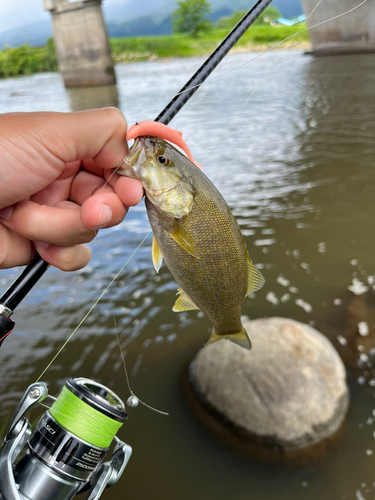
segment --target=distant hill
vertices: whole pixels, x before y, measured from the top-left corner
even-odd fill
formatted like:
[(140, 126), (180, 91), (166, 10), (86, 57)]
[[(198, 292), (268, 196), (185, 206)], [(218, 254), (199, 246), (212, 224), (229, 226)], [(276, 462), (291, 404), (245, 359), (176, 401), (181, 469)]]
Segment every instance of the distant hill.
[(48, 38), (52, 37), (52, 23), (47, 21), (43, 21), (31, 24), (1, 32), (0, 35), (0, 49), (3, 49), (7, 45), (11, 47), (15, 47), (23, 44), (27, 42), (33, 46), (44, 46)]
[[(118, 0), (118, 2), (109, 4), (103, 3), (104, 14), (106, 19), (108, 32), (110, 37), (145, 36), (163, 35), (172, 33), (170, 17), (176, 6), (178, 0), (148, 0), (144, 2), (137, 0), (130, 0), (126, 2)], [(52, 36), (52, 22), (42, 21), (37, 23), (31, 24), (5, 31), (0, 33), (0, 50), (7, 45), (12, 47), (21, 45), (27, 42), (34, 46), (43, 46), (48, 38)], [(250, 9), (256, 0), (211, 0), (212, 12), (211, 19), (215, 21), (236, 11)], [(272, 5), (276, 6), (284, 17), (291, 18), (302, 14), (301, 0), (273, 0)]]
[[(144, 16), (118, 24), (109, 22), (107, 25), (107, 29), (110, 37), (114, 38), (140, 36), (146, 36), (165, 35), (172, 34), (171, 14), (166, 17), (161, 19), (155, 16)], [(233, 13), (233, 10), (228, 7), (222, 7), (213, 13), (210, 17), (214, 23), (215, 22), (222, 17), (227, 16)]]

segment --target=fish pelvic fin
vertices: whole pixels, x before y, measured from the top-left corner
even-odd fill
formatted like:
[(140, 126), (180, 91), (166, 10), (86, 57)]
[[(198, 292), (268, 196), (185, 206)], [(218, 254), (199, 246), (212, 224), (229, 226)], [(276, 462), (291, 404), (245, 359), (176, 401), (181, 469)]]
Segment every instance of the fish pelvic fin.
[(265, 281), (265, 279), (262, 274), (258, 271), (254, 265), (251, 261), (252, 260), (247, 260), (248, 278), (248, 285), (247, 289), (246, 296), (258, 290), (264, 285)]
[(153, 235), (152, 246), (152, 259), (154, 267), (157, 273), (158, 273), (161, 267), (163, 260), (163, 256), (159, 245), (155, 237), (155, 235)]
[(205, 346), (222, 339), (226, 339), (234, 343), (247, 350), (251, 349), (252, 345), (247, 333), (243, 326), (240, 332), (235, 333), (220, 335), (216, 333), (214, 329), (213, 330), (210, 337), (205, 344)]
[(177, 312), (181, 312), (191, 310), (199, 310), (200, 308), (195, 305), (195, 304), (187, 294), (180, 287), (177, 292), (178, 298), (172, 309), (172, 311)]

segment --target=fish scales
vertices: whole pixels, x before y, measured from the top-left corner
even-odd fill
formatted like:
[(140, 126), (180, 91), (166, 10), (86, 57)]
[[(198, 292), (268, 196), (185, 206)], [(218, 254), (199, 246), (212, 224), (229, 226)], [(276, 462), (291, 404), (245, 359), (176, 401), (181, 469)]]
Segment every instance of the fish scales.
[(180, 285), (179, 296), (173, 309), (175, 311), (202, 309), (214, 324), (208, 344), (225, 337), (248, 349), (252, 346), (241, 323), (241, 304), (246, 295), (258, 289), (263, 285), (264, 279), (260, 272), (256, 270), (250, 259), (238, 225), (223, 197), (207, 177), (190, 161), (174, 147), (163, 140), (147, 137), (138, 137), (131, 151), (117, 172), (123, 175), (141, 180), (146, 191), (146, 208), (154, 236), (152, 253), (155, 268), (158, 272), (163, 258), (176, 281)]

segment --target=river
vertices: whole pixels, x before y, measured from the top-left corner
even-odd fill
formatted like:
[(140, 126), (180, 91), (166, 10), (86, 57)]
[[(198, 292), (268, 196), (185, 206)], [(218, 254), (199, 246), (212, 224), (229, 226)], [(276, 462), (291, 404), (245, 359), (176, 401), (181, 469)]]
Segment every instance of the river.
[[(252, 62), (257, 54), (230, 54), (171, 123), (172, 127), (182, 130), (195, 158), (227, 200), (242, 229), (252, 259), (267, 279), (264, 288), (243, 303), (242, 314), (248, 317), (281, 316), (312, 324), (329, 337), (344, 358), (349, 347), (343, 339), (347, 316), (354, 300), (367, 300), (369, 316), (374, 305), (373, 287), (375, 271), (375, 56), (363, 55), (316, 58), (297, 52), (269, 52)], [(182, 378), (187, 366), (208, 336), (210, 322), (198, 312), (176, 314), (172, 312), (177, 287), (165, 265), (157, 276), (151, 263), (151, 234), (143, 204), (130, 210), (122, 225), (103, 231), (90, 245), (94, 256), (86, 269), (69, 274), (51, 268), (13, 315), (17, 326), (0, 350), (0, 418), (6, 423), (27, 386), (34, 382), (115, 274), (123, 266), (146, 235), (146, 241), (127, 264), (122, 273), (42, 379), (49, 384), (51, 394), (57, 394), (68, 377), (82, 376), (101, 381), (127, 400), (128, 393), (111, 314), (115, 314), (133, 389), (145, 402), (171, 414), (167, 418), (140, 406), (131, 410), (119, 436), (133, 447), (133, 455), (120, 482), (102, 495), (105, 499), (210, 500), (373, 499), (375, 494), (374, 380), (364, 357), (348, 370), (351, 403), (342, 438), (320, 459), (303, 466), (270, 465), (236, 452), (219, 440), (196, 419), (182, 392)], [(143, 119), (154, 119), (175, 92), (179, 90), (203, 61), (202, 58), (134, 63), (116, 66), (117, 87), (65, 90), (59, 74), (48, 73), (0, 81), (0, 112), (45, 110), (66, 111), (109, 105), (119, 106), (130, 124)], [(5, 290), (20, 271), (15, 269), (0, 272), (0, 290)], [(375, 346), (375, 330), (363, 340)]]

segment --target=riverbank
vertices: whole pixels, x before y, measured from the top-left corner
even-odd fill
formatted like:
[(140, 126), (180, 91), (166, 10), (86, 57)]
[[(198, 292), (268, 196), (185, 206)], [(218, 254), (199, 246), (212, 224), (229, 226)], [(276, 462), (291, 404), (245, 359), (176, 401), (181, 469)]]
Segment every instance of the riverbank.
[[(155, 37), (119, 38), (109, 40), (115, 64), (120, 63), (198, 56), (203, 56), (211, 53), (227, 34), (227, 30), (212, 30), (211, 32), (198, 38), (193, 38), (186, 35), (172, 35)], [(296, 26), (277, 26), (273, 27), (268, 25), (252, 26), (237, 43), (231, 51), (235, 52), (262, 51), (280, 43), (277, 48), (284, 49), (308, 50), (310, 46), (308, 32), (296, 33), (306, 28), (303, 24)], [(45, 47), (32, 47), (28, 44), (14, 48), (7, 48), (0, 52), (0, 78), (14, 77), (20, 75), (28, 75), (39, 72), (57, 71), (57, 61), (52, 37)]]
[[(114, 61), (118, 63), (163, 59), (198, 56), (203, 56), (211, 53), (228, 33), (227, 30), (215, 30), (196, 39), (186, 35), (175, 35), (156, 37), (119, 38), (110, 40)], [(265, 25), (251, 27), (236, 44), (232, 51), (236, 52), (263, 51), (279, 43), (279, 49), (309, 50), (310, 46), (308, 31), (296, 34), (307, 27), (303, 23), (297, 26), (274, 26)]]

